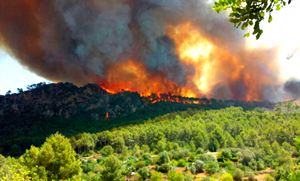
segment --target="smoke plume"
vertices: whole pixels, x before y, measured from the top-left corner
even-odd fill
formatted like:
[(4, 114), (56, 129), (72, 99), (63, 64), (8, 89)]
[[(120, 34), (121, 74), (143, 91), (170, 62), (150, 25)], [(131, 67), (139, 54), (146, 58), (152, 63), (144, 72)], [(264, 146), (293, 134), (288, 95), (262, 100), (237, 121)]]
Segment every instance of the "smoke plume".
[(211, 10), (212, 4), (204, 0), (78, 0), (2, 0), (0, 4), (0, 45), (23, 65), (33, 72), (52, 81), (58, 81), (71, 82), (77, 85), (83, 85), (89, 83), (97, 83), (104, 88), (115, 91), (124, 89), (144, 93), (171, 93), (186, 96), (204, 96), (225, 99), (250, 100), (260, 100), (267, 99), (270, 92), (277, 92), (276, 86), (280, 83), (277, 59), (277, 48), (260, 50), (256, 49), (248, 50), (242, 35), (243, 33), (236, 29), (229, 23), (224, 14), (218, 14)]

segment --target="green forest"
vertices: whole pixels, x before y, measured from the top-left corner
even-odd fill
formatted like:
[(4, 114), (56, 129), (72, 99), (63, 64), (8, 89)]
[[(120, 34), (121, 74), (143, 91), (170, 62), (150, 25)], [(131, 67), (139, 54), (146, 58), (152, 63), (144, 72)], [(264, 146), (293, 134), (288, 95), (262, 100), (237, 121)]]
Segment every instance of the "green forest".
[(0, 156), (0, 180), (82, 180), (95, 181), (144, 180), (157, 181), (161, 180), (180, 181), (190, 181), (194, 180), (209, 181), (219, 180), (223, 181), (260, 180), (273, 181), (277, 180), (296, 181), (300, 180), (300, 125), (300, 113), (291, 108), (289, 104), (282, 110), (280, 104), (275, 111), (258, 108), (251, 110), (244, 110), (240, 107), (233, 107), (216, 110), (205, 110), (189, 109), (183, 112), (169, 113), (149, 120), (142, 124), (130, 125), (95, 133), (83, 133), (67, 138), (58, 132), (48, 137), (40, 147), (33, 146), (19, 157), (9, 157)]

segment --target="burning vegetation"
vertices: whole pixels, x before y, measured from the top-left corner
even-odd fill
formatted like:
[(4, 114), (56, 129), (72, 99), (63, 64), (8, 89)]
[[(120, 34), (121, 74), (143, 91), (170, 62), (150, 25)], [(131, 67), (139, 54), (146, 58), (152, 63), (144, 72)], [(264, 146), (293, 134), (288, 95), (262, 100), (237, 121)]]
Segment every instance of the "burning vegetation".
[(113, 94), (124, 90), (138, 93), (144, 97), (166, 95), (188, 97), (203, 97), (221, 99), (231, 99), (247, 101), (272, 100), (276, 94), (279, 100), (285, 98), (277, 92), (282, 82), (280, 78), (277, 54), (277, 48), (267, 49), (246, 49), (246, 40), (238, 38), (244, 33), (232, 27), (225, 17), (209, 10), (214, 5), (206, 1), (182, 0), (166, 0), (158, 1), (150, 0), (138, 1), (134, 0), (130, 1), (124, 0), (101, 1), (90, 0), (84, 1), (76, 0), (72, 1), (64, 0), (43, 1), (37, 0), (25, 1), (0, 1), (0, 46), (13, 56), (23, 65), (37, 74), (55, 82), (71, 82), (80, 86), (90, 83), (98, 83), (100, 87)]

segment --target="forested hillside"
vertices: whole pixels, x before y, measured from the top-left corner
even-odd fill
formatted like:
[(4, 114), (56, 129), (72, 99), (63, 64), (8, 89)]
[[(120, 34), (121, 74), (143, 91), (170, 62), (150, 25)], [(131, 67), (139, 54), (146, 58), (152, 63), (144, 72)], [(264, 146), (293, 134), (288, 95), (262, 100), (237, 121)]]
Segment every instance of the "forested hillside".
[(47, 84), (40, 83), (28, 86), (29, 91), (21, 91), (17, 94), (0, 96), (0, 153), (4, 155), (19, 156), (32, 145), (39, 146), (44, 142), (45, 138), (58, 131), (68, 137), (76, 135), (83, 132), (95, 133), (100, 131), (109, 130), (113, 128), (133, 124), (139, 124), (145, 121), (167, 113), (187, 110), (188, 108), (205, 110), (210, 109), (218, 109), (230, 106), (241, 106), (245, 109), (252, 109), (256, 107), (261, 107), (273, 109), (274, 104), (267, 102), (245, 102), (230, 100), (220, 100), (201, 98), (188, 98), (163, 94), (165, 95), (158, 95), (154, 94), (147, 97), (142, 96), (136, 92), (130, 92), (122, 91), (116, 94), (110, 94), (95, 84), (90, 84), (83, 87), (78, 87), (70, 83)]
[(93, 134), (87, 133), (79, 134), (68, 139), (59, 134), (52, 135), (40, 148), (33, 146), (19, 158), (1, 157), (0, 173), (3, 180), (12, 180), (16, 178), (23, 180), (34, 178), (33, 180), (64, 180), (68, 179), (75, 180), (101, 180), (105, 181), (116, 180), (169, 180), (173, 181), (204, 180), (218, 180), (225, 181), (246, 179), (251, 180), (280, 180), (295, 181), (300, 180), (299, 166), (300, 162), (300, 137), (300, 123), (300, 113), (296, 111), (283, 112), (279, 110), (272, 112), (258, 108), (253, 110), (244, 111), (241, 107), (233, 107), (217, 110), (197, 110), (189, 109), (183, 112), (171, 113), (149, 120), (143, 124), (131, 125)]

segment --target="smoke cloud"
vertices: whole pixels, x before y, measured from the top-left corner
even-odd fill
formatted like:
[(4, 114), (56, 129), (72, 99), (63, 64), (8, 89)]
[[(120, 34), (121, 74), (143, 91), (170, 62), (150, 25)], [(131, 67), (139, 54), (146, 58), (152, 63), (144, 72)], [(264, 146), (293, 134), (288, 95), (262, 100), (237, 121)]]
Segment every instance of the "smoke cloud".
[(290, 98), (293, 99), (299, 98), (300, 96), (300, 82), (298, 81), (292, 80), (287, 81), (284, 85), (284, 90), (288, 93)]
[[(211, 10), (212, 4), (207, 1), (195, 0), (59, 0), (11, 0), (0, 2), (0, 45), (23, 65), (31, 71), (52, 81), (58, 81), (71, 82), (77, 85), (83, 85), (89, 83), (100, 83), (111, 89), (120, 89), (127, 88), (134, 91), (171, 92), (185, 95), (213, 97), (223, 99), (255, 100), (272, 99), (266, 95), (274, 94), (280, 94), (277, 87), (280, 82), (277, 60), (277, 48), (261, 50), (247, 50), (241, 32), (233, 27), (228, 21), (226, 17)], [(214, 47), (208, 55), (201, 54), (201, 60), (198, 64), (185, 61), (178, 47), (186, 41), (178, 38), (178, 27), (190, 23), (190, 29), (186, 29), (186, 33), (196, 30), (204, 40), (196, 40), (201, 43), (207, 41)], [(196, 83), (196, 77), (202, 81), (201, 85)], [(208, 64), (210, 72), (203, 68)], [(199, 57), (199, 53), (194, 57)], [(213, 75), (207, 79), (208, 75)], [(203, 82), (207, 82), (207, 87)]]

